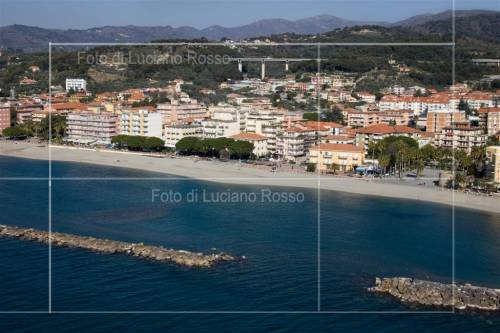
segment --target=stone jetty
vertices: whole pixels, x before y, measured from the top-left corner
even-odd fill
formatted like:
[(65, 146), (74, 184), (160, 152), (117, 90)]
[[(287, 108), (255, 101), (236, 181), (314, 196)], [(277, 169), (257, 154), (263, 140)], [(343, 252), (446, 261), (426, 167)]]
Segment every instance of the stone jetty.
[(454, 307), (458, 309), (476, 309), (494, 311), (500, 311), (500, 289), (494, 289), (475, 286), (468, 284), (459, 285), (457, 284), (445, 284), (436, 282), (400, 277), (395, 277), (391, 278), (376, 278), (375, 286), (368, 289), (369, 291), (389, 294), (405, 302), (431, 306)]
[(49, 232), (32, 229), (20, 228), (12, 226), (0, 225), (0, 236), (15, 238), (48, 244), (50, 237), (52, 246), (75, 248), (83, 249), (106, 254), (122, 254), (154, 261), (175, 263), (182, 266), (191, 267), (207, 268), (221, 262), (230, 261), (234, 260), (233, 256), (223, 253), (218, 253), (206, 254), (180, 250), (168, 249), (160, 246), (148, 245), (141, 243), (134, 243), (74, 235), (70, 234), (53, 232), (49, 236)]

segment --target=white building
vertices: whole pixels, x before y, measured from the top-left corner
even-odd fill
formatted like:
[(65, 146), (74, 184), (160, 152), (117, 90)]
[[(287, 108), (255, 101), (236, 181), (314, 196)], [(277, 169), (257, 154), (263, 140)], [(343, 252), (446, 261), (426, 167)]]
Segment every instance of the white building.
[(303, 131), (294, 128), (294, 129), (291, 128), (286, 130), (278, 136), (276, 146), (276, 154), (282, 158), (283, 160), (294, 161), (299, 157), (305, 155), (305, 144), (304, 135)]
[(178, 141), (186, 137), (202, 137), (202, 126), (198, 123), (193, 123), (191, 124), (165, 124), (163, 130), (163, 138), (166, 147), (174, 148)]
[(206, 119), (201, 122), (203, 130), (203, 138), (210, 138), (229, 137), (240, 133), (245, 130), (246, 120), (246, 113), (239, 108), (227, 105), (219, 105), (214, 107), (209, 108), (210, 119)]
[(74, 112), (67, 115), (67, 134), (68, 136), (67, 141), (83, 144), (110, 144), (112, 137), (118, 134), (117, 126), (118, 122), (118, 116), (107, 113)]
[(259, 134), (265, 136), (267, 139), (267, 148), (271, 154), (276, 152), (276, 147), (277, 137), (282, 127), (282, 124), (284, 120), (284, 114), (270, 111), (259, 110), (261, 111), (257, 111), (251, 112), (247, 115), (246, 126), (246, 132)]
[(77, 91), (86, 90), (87, 83), (85, 79), (77, 79), (67, 78), (66, 81), (66, 91), (68, 91), (72, 90)]

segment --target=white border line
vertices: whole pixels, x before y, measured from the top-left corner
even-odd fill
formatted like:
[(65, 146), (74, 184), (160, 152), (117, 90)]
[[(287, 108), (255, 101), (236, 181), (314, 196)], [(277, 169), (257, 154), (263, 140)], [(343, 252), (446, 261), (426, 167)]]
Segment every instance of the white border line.
[[(320, 155), (321, 151), (318, 151), (317, 164), (316, 162), (317, 176), (317, 243), (317, 311), (321, 312), (322, 297), (321, 290), (321, 171), (319, 167)], [(318, 119), (317, 127), (318, 133), (320, 129), (321, 113), (321, 88), (320, 84), (321, 72), (321, 47), (318, 43), (317, 50), (317, 70), (316, 91)]]
[(416, 310), (401, 312), (403, 311), (376, 311), (372, 310), (362, 311), (313, 311), (254, 311), (250, 310), (248, 311), (230, 311), (232, 310), (224, 311), (225, 310), (217, 311), (206, 311), (202, 310), (186, 311), (181, 310), (177, 311), (142, 311), (138, 310), (122, 311), (100, 311), (70, 310), (66, 311), (54, 310), (50, 312), (46, 311), (0, 311), (0, 314), (126, 314), (124, 315), (133, 314), (174, 314), (178, 315), (183, 314), (257, 314), (312, 314), (316, 315), (327, 314), (405, 314), (415, 314), (419, 315), (424, 314), (440, 314), (445, 315), (456, 314), (452, 311), (423, 311)]
[[(316, 311), (52, 311), (52, 250), (51, 242), (52, 222), (52, 189), (51, 185), (52, 177), (51, 132), (52, 63), (51, 55), (53, 46), (116, 46), (120, 45), (127, 46), (139, 46), (158, 45), (171, 46), (178, 45), (201, 46), (219, 45), (224, 46), (229, 45), (225, 43), (55, 43), (49, 42), (49, 282), (48, 312), (28, 311), (0, 311), (0, 313), (29, 313), (33, 314), (37, 313), (94, 314), (156, 314), (160, 313), (169, 314), (283, 314), (396, 314), (408, 314), (412, 313), (421, 314), (446, 314), (455, 313), (455, 307), (451, 311), (325, 311), (321, 310), (321, 268), (320, 264), (321, 258), (320, 247), (321, 243), (320, 236), (321, 232), (320, 225), (320, 186), (321, 176), (318, 171), (318, 247), (318, 302)], [(258, 46), (317, 46), (318, 50), (318, 74), (320, 70), (320, 50), (321, 46), (448, 46), (452, 47), (452, 57), (453, 65), (452, 69), (453, 83), (455, 72), (455, 0), (452, 0), (453, 4), (452, 11), (452, 18), (453, 42), (449, 43), (270, 43), (257, 45), (246, 43), (231, 43), (232, 45), (253, 47)], [(453, 194), (452, 212), (453, 228), (453, 246), (452, 261), (453, 283), (455, 280), (455, 242), (454, 228), (455, 224), (454, 215), (455, 211)], [(320, 104), (320, 96), (317, 96), (319, 102)]]
[(48, 193), (48, 213), (49, 211), (48, 224), (49, 237), (48, 244), (48, 259), (49, 263), (48, 286), (48, 310), (50, 314), (52, 311), (52, 150), (50, 149), (52, 140), (52, 97), (52, 45), (49, 41), (49, 98), (48, 96), (49, 104), (49, 117), (48, 122), (49, 126), (48, 135), (49, 144), (48, 149), (49, 163), (48, 170), (49, 168)]
[[(456, 6), (456, 0), (452, 0), (452, 38), (453, 42), (452, 49), (452, 85), (455, 85), (456, 81)], [(451, 197), (452, 203), (451, 207), (452, 211), (452, 270), (452, 283), (454, 286), (456, 282), (455, 269), (456, 262), (455, 257), (455, 220), (456, 216), (455, 203), (455, 190), (453, 190)], [(455, 185), (455, 176), (456, 170), (455, 155), (455, 151), (456, 150), (452, 149), (452, 169), (453, 185)], [(455, 288), (452, 288), (452, 296), (455, 301), (456, 298), (456, 293)], [(456, 306), (454, 303), (452, 308), (454, 313), (456, 312)], [(452, 95), (454, 98), (454, 91), (452, 91)]]
[(124, 42), (120, 43), (66, 43), (50, 42), (54, 46), (232, 46), (230, 45), (239, 46), (247, 46), (251, 48), (258, 47), (281, 46), (315, 46), (319, 45), (324, 46), (453, 46), (455, 42), (377, 42), (344, 42), (330, 43), (326, 42), (304, 43), (277, 43), (279, 42), (257, 44), (237, 42), (230, 43), (210, 42), (203, 43), (191, 42), (181, 42), (173, 43), (175, 42), (167, 43), (169, 42), (161, 43), (154, 42), (146, 43), (128, 43)]

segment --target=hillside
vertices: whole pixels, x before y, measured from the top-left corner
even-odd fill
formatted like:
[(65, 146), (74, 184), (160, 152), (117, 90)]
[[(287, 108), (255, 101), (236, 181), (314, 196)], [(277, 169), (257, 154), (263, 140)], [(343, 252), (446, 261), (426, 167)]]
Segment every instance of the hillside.
[[(133, 87), (158, 86), (177, 78), (193, 81), (195, 85), (216, 88), (217, 84), (227, 79), (241, 79), (243, 74), (238, 71), (236, 64), (208, 65), (185, 63), (188, 50), (195, 50), (197, 55), (210, 56), (223, 54), (232, 57), (300, 57), (314, 58), (318, 55), (316, 47), (259, 47), (252, 44), (246, 46), (233, 47), (217, 46), (191, 47), (185, 46), (172, 48), (147, 46), (139, 47), (99, 47), (88, 51), (111, 56), (115, 51), (150, 54), (159, 53), (179, 56), (184, 62), (180, 64), (150, 65), (125, 65), (116, 67), (103, 65), (77, 64), (76, 52), (64, 51), (53, 52), (53, 84), (63, 84), (66, 77), (82, 77), (88, 79), (91, 91), (117, 90)], [(451, 83), (452, 59), (451, 47), (447, 46), (334, 46), (321, 46), (322, 71), (329, 73), (337, 71), (352, 72), (359, 75), (373, 78), (372, 82), (363, 81), (367, 89), (372, 90), (394, 78), (403, 82), (428, 86), (441, 87)], [(432, 21), (413, 27), (384, 27), (369, 25), (340, 29), (317, 35), (305, 35), (289, 33), (272, 35), (271, 40), (278, 42), (388, 42), (397, 41), (448, 42), (452, 39), (446, 21)], [(500, 46), (497, 29), (492, 29), (498, 22), (500, 14), (492, 15), (481, 15), (459, 18), (462, 29), (457, 29), (456, 60), (456, 81), (477, 80), (487, 74), (498, 74), (497, 67), (481, 66), (473, 66), (471, 58), (500, 58)], [(5, 95), (13, 85), (17, 91), (47, 90), (48, 68), (47, 52), (9, 55), (0, 58), (0, 88)], [(317, 69), (315, 61), (291, 63), (289, 73), (297, 75), (307, 72), (315, 72)], [(34, 77), (39, 83), (33, 86), (19, 86), (20, 79), (33, 76), (27, 69), (32, 64), (38, 65), (42, 70)], [(256, 63), (245, 63), (243, 67), (244, 73), (251, 77), (259, 77), (260, 65)], [(285, 74), (282, 65), (269, 63), (266, 72), (276, 78)], [(403, 75), (392, 65), (388, 63), (391, 58), (396, 64), (407, 66), (410, 70)], [(112, 80), (95, 78), (116, 78)], [(167, 42), (171, 40), (155, 40)]]
[(329, 15), (322, 15), (293, 21), (282, 19), (269, 19), (261, 20), (245, 25), (237, 27), (225, 27), (216, 25), (203, 29), (198, 29), (186, 26), (176, 28), (169, 26), (148, 26), (143, 27), (130, 25), (126, 26), (107, 26), (81, 30), (71, 29), (67, 30), (55, 29), (47, 29), (22, 25), (15, 25), (0, 27), (0, 49), (15, 49), (27, 51), (34, 51), (45, 49), (49, 42), (80, 42), (84, 43), (95, 42), (147, 42), (157, 39), (181, 39), (204, 38), (211, 40), (218, 40), (225, 38), (236, 40), (252, 37), (284, 33), (311, 34), (321, 33), (341, 28), (364, 24), (387, 24), (382, 22), (370, 22), (352, 21)]
[[(22, 50), (26, 52), (46, 50), (49, 42), (101, 43), (122, 42), (147, 42), (159, 39), (196, 39), (205, 38), (209, 40), (219, 40), (226, 38), (237, 40), (255, 37), (260, 37), (283, 34), (313, 35), (350, 27), (366, 25), (374, 25), (382, 27), (399, 27), (415, 29), (423, 34), (433, 33), (436, 28), (442, 33), (451, 31), (451, 12), (447, 11), (435, 14), (418, 15), (396, 23), (353, 21), (330, 15), (316, 16), (293, 21), (278, 18), (261, 20), (248, 24), (236, 27), (225, 27), (217, 25), (201, 29), (185, 26), (178, 27), (166, 26), (106, 26), (80, 30), (76, 29), (63, 30), (59, 29), (50, 29), (21, 25), (15, 25), (0, 27), (0, 49)], [(498, 33), (498, 19), (495, 25), (487, 27), (479, 20), (463, 25), (471, 17), (498, 17), (499, 12), (476, 10), (456, 11), (457, 23), (457, 28), (465, 32), (467, 28), (473, 31), (483, 30), (490, 29), (485, 33), (490, 34)], [(440, 22), (438, 26), (435, 22)]]

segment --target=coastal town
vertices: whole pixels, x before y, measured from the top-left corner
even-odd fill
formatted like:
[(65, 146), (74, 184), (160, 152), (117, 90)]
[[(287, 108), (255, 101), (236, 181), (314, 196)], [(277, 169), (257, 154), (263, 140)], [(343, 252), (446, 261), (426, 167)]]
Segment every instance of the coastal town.
[[(51, 99), (46, 93), (16, 95), (14, 86), (0, 105), (0, 126), (4, 139), (20, 140), (32, 137), (48, 140), (48, 121), (50, 117), (52, 144), (70, 146), (156, 152), (212, 158), (244, 160), (253, 165), (266, 166), (272, 171), (317, 172), (326, 175), (338, 175), (420, 177), (425, 169), (439, 169), (436, 185), (452, 188), (464, 188), (485, 192), (497, 192), (500, 181), (500, 92), (494, 88), (477, 90), (467, 83), (458, 83), (439, 90), (432, 87), (392, 85), (374, 93), (357, 89), (355, 74), (338, 72), (331, 74), (305, 73), (299, 78), (291, 75), (275, 78), (262, 73), (262, 77), (220, 82), (217, 89), (201, 88), (196, 96), (217, 97), (214, 102), (203, 102), (189, 94), (193, 83), (179, 78), (158, 87), (146, 87), (94, 93), (87, 88), (87, 80), (82, 78), (65, 78), (65, 86), (53, 86)], [(41, 69), (33, 63), (28, 69), (34, 75)], [(21, 87), (35, 83), (26, 77), (20, 83)], [(406, 67), (398, 64), (398, 75), (405, 75)]]

